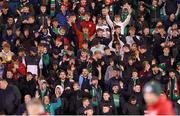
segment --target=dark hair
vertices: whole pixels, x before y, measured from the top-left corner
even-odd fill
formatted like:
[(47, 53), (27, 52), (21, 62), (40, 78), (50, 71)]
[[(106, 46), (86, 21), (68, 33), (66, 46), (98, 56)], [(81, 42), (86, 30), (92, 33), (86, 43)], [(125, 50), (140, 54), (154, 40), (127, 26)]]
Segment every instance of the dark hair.
[(85, 96), (82, 100), (82, 102), (87, 101), (85, 100), (90, 100), (86, 97)]
[(136, 96), (132, 95), (131, 95), (129, 99), (129, 101), (132, 101), (137, 100)]
[(3, 61), (3, 59), (4, 58), (0, 57), (0, 61)]
[(61, 73), (65, 73), (66, 76), (66, 71), (62, 70), (59, 72), (59, 76)]

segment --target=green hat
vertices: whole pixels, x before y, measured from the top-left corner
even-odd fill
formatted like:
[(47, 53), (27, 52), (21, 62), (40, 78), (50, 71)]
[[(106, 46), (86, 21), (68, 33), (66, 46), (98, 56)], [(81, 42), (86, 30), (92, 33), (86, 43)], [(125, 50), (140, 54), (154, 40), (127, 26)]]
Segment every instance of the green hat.
[(171, 68), (170, 67), (169, 72), (175, 72), (175, 69)]
[(157, 66), (163, 70), (165, 70), (165, 64), (162, 63)]
[(180, 66), (180, 60), (179, 63), (178, 61), (176, 65), (179, 66)]
[(143, 90), (144, 93), (153, 93), (157, 95), (157, 96), (161, 96), (160, 95), (162, 91), (160, 83), (159, 83), (155, 81), (151, 81), (147, 83), (146, 83)]

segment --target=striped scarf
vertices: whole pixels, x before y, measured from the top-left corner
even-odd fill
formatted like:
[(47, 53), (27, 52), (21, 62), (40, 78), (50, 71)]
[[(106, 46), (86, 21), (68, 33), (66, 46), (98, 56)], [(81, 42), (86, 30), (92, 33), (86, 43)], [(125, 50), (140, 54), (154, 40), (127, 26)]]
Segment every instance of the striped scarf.
[(52, 18), (55, 14), (55, 9), (56, 11), (55, 7), (56, 9), (56, 3), (55, 5), (56, 1), (57, 0), (51, 0), (50, 5), (50, 15)]
[(41, 5), (48, 5), (49, 0), (41, 0)]
[(57, 9), (56, 8), (56, 3), (57, 3), (59, 7), (61, 3), (61, 0), (50, 0), (50, 15), (51, 17), (55, 16), (55, 13)]
[(46, 6), (50, 5), (50, 15), (52, 18), (55, 14), (56, 8), (56, 0), (41, 0), (41, 5), (45, 5)]
[(171, 78), (168, 84), (168, 86), (169, 96), (171, 100), (175, 100), (178, 96), (179, 98), (179, 91), (178, 87), (177, 78), (175, 77), (173, 78)]

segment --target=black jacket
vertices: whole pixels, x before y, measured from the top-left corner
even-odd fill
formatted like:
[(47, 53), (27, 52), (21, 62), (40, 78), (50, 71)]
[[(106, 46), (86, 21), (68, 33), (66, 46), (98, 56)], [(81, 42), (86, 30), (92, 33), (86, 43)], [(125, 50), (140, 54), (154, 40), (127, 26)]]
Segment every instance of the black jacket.
[(131, 103), (126, 103), (123, 107), (123, 114), (126, 115), (140, 115), (141, 114), (139, 106), (137, 104), (135, 105), (129, 104)]
[(1, 97), (0, 102), (0, 110), (5, 112), (5, 114), (9, 115), (16, 114), (17, 109), (21, 101), (21, 94), (19, 90), (16, 86), (12, 85), (10, 85), (8, 84), (7, 88), (4, 90), (0, 90), (0, 99)]
[(82, 104), (82, 100), (84, 97), (88, 97), (89, 99), (90, 95), (90, 94), (86, 92), (81, 90), (76, 90), (78, 91), (73, 91), (71, 92), (71, 96), (69, 101), (72, 101), (70, 103), (69, 110), (70, 114), (76, 114), (78, 110), (81, 106)]
[(32, 96), (36, 95), (35, 94), (36, 88), (36, 83), (34, 79), (33, 79), (29, 81), (25, 80), (27, 79), (25, 78), (21, 80), (20, 83), (20, 90), (22, 94), (22, 96), (26, 96), (24, 95), (29, 94)]

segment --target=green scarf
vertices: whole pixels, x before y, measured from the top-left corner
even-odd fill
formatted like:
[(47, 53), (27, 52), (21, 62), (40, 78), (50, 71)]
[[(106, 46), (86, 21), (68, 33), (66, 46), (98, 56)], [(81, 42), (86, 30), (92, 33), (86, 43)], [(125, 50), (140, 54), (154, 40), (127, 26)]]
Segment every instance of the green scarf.
[(44, 104), (45, 113), (46, 112), (50, 112), (50, 104)]
[(171, 81), (170, 94), (170, 98), (173, 100), (175, 96), (175, 95), (174, 91), (176, 82), (175, 78), (171, 78), (171, 80), (169, 81)]
[(116, 108), (119, 107), (120, 107), (120, 100), (119, 102), (120, 99), (118, 94), (113, 94), (113, 100)]
[(52, 18), (55, 14), (56, 6), (56, 1), (55, 0), (51, 0), (50, 3), (50, 15)]
[(53, 28), (52, 31), (56, 34), (58, 35), (59, 33), (59, 28)]
[(93, 87), (92, 90), (92, 106), (94, 107), (98, 106), (97, 93), (97, 91), (95, 87)]
[(124, 11), (123, 11), (121, 15), (121, 20), (124, 21), (125, 21), (126, 17), (127, 19), (128, 14), (128, 12)]
[(46, 90), (42, 91), (41, 92), (41, 97), (43, 98), (45, 96)]
[(83, 37), (84, 41), (87, 40), (88, 40), (88, 35), (85, 33), (83, 33)]

